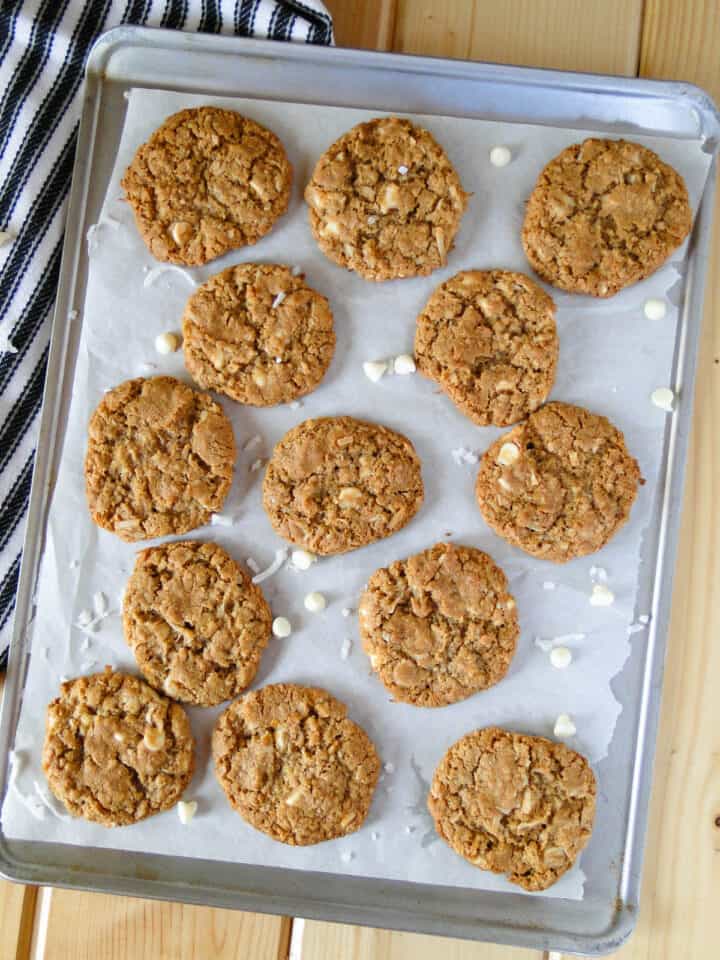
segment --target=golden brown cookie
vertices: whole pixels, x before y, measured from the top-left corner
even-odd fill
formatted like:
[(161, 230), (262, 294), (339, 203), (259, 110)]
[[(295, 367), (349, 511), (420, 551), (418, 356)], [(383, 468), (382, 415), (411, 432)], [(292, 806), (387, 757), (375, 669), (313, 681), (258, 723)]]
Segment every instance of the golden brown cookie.
[(311, 228), (319, 247), (328, 258), (367, 279), (377, 281), (428, 274), (445, 264), (469, 198), (443, 149), (428, 131), (404, 119), (393, 117), (372, 120), (356, 126), (329, 147), (319, 160), (305, 192)]
[(248, 694), (229, 706), (219, 718), (212, 737), (212, 748), (217, 777), (232, 806), (250, 825), (277, 840), (292, 845), (308, 845), (347, 835), (358, 830), (366, 818), (380, 771), (380, 761), (373, 744), (362, 728), (348, 718), (346, 707), (324, 690), (290, 684), (276, 684)]
[(563, 744), (490, 726), (466, 735), (451, 746), (436, 769), (428, 799), (428, 806), (439, 835), (461, 856), (481, 869), (507, 874), (510, 881), (532, 891), (546, 890), (569, 870), (590, 838), (595, 814), (596, 780), (585, 758)]
[(423, 498), (423, 485), (419, 458), (408, 438), (383, 426), (344, 416), (308, 420), (291, 429), (275, 447), (264, 477), (263, 506), (275, 531), (293, 544), (322, 555), (343, 553), (391, 535), (407, 524), (420, 508)]
[(183, 318), (183, 339), (185, 366), (199, 386), (225, 394), (241, 403), (266, 406), (289, 402), (310, 392), (320, 383), (332, 359), (335, 343), (332, 314), (327, 299), (305, 284), (303, 275), (295, 276), (288, 267), (271, 264), (240, 264), (212, 277), (189, 298)]
[(661, 266), (688, 235), (692, 221), (687, 190), (682, 177), (648, 148), (634, 142), (591, 138), (565, 149), (543, 169), (528, 201), (522, 233), (522, 242), (530, 264), (542, 279), (566, 291), (607, 298), (650, 275)]
[(90, 419), (85, 471), (87, 501), (94, 523), (130, 542), (189, 531), (208, 522), (212, 513), (220, 510), (230, 487), (236, 451), (232, 427), (219, 404), (206, 394), (196, 391), (172, 377), (162, 376), (149, 379), (139, 378), (127, 381), (107, 392)]
[(454, 703), (495, 684), (505, 676), (515, 651), (519, 630), (515, 600), (508, 591), (506, 576), (488, 555), (475, 548), (440, 542), (429, 549), (377, 571), (371, 576), (359, 604), (359, 626), (364, 648), (376, 673), (395, 699), (421, 707), (436, 707)]
[(205, 106), (183, 110), (169, 117), (137, 151), (121, 183), (133, 211), (138, 229), (150, 251), (158, 260), (187, 265), (201, 265), (231, 250), (254, 243), (268, 232), (287, 208), (291, 189), (292, 169), (280, 140), (268, 129), (234, 111)]
[(123, 620), (125, 639), (132, 649), (139, 667), (148, 682), (176, 700), (202, 706), (212, 706), (236, 696), (252, 682), (270, 635), (271, 613), (261, 591), (226, 552), (218, 544), (193, 541), (178, 541), (147, 549), (137, 555), (135, 566), (124, 593)]
[(637, 461), (628, 453), (623, 435), (608, 419), (574, 405), (554, 402), (545, 405), (490, 446), (482, 458), (476, 484), (476, 497), (485, 521), (499, 536), (534, 556), (558, 562), (593, 553), (603, 547), (627, 520), (642, 479)]
[(516, 422), (543, 403), (553, 386), (559, 348), (553, 300), (540, 287), (523, 274), (501, 270), (460, 272), (436, 289), (418, 318), (415, 342), (415, 357), (419, 371), (439, 384), (459, 409), (479, 425), (505, 426)]
[(52, 792), (72, 814), (108, 827), (128, 825), (175, 806), (191, 780), (194, 768), (194, 740), (185, 710), (138, 678), (113, 671), (108, 667), (104, 672), (62, 683), (60, 696), (49, 704), (42, 760), (43, 768)]

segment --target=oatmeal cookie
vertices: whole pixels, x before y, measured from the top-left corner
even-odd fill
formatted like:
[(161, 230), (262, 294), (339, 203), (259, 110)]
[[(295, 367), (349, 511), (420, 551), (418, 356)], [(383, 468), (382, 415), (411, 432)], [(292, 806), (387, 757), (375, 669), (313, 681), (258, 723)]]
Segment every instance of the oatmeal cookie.
[(516, 422), (537, 408), (547, 397), (554, 383), (559, 348), (553, 300), (540, 287), (523, 274), (501, 270), (463, 271), (442, 284), (432, 295), (417, 321), (415, 357), (419, 371), (439, 384), (459, 409), (479, 425), (505, 426)]
[(228, 707), (218, 720), (212, 737), (212, 749), (217, 777), (232, 806), (250, 825), (277, 840), (292, 845), (308, 845), (350, 834), (360, 828), (366, 818), (380, 771), (380, 761), (373, 744), (362, 728), (348, 718), (346, 707), (324, 690), (290, 684), (276, 684), (248, 694)]
[(128, 825), (172, 807), (181, 797), (192, 777), (194, 766), (194, 742), (188, 718), (184, 710), (138, 678), (113, 671), (109, 667), (103, 672), (62, 683), (60, 696), (49, 704), (42, 763), (51, 790), (72, 815), (110, 827)]
[(393, 117), (372, 120), (358, 125), (340, 138), (319, 159), (305, 192), (311, 228), (319, 247), (328, 258), (367, 279), (377, 281), (428, 274), (445, 264), (470, 196), (463, 191), (459, 178), (444, 151), (428, 131), (404, 119)]
[(409, 439), (385, 427), (344, 416), (308, 420), (291, 429), (275, 447), (264, 477), (263, 505), (273, 527), (278, 534), (297, 546), (322, 555), (342, 553), (386, 537), (405, 526), (420, 508), (423, 498), (423, 486), (419, 459)]
[(236, 451), (232, 427), (219, 404), (206, 394), (196, 391), (172, 377), (162, 376), (148, 379), (140, 378), (127, 381), (107, 392), (90, 419), (85, 471), (87, 501), (94, 523), (129, 542), (185, 532), (208, 523), (212, 513), (220, 510), (230, 488)]
[(515, 651), (519, 630), (515, 600), (508, 591), (506, 576), (488, 555), (475, 548), (440, 542), (429, 549), (377, 571), (371, 576), (359, 604), (359, 626), (364, 648), (370, 659), (373, 669), (396, 700), (424, 707), (436, 707), (457, 702), (500, 681), (506, 674)]
[(240, 264), (212, 277), (191, 296), (186, 306), (183, 319), (183, 340), (185, 364), (192, 377), (201, 387), (222, 393), (241, 403), (266, 406), (289, 402), (310, 392), (320, 383), (332, 359), (335, 343), (332, 314), (327, 299), (305, 284), (303, 275), (295, 276), (288, 267), (271, 264)]
[(628, 453), (623, 435), (608, 419), (574, 405), (553, 402), (544, 406), (491, 445), (482, 458), (476, 484), (476, 496), (483, 518), (500, 537), (534, 556), (558, 562), (592, 553), (603, 547), (627, 520), (642, 479), (637, 461)]
[(606, 298), (647, 277), (660, 267), (689, 234), (692, 219), (687, 190), (682, 177), (647, 147), (628, 141), (591, 138), (565, 149), (543, 169), (528, 201), (522, 233), (522, 241), (528, 261), (543, 280), (566, 291)]
[(531, 891), (547, 890), (571, 867), (590, 838), (595, 815), (596, 783), (594, 775), (585, 758), (562, 743), (490, 727), (466, 735), (450, 747), (435, 772), (428, 799), (428, 806), (439, 834), (455, 852), (481, 869), (507, 874), (509, 880)]
[(252, 682), (270, 635), (271, 614), (261, 590), (218, 544), (193, 541), (178, 541), (146, 549), (139, 553), (124, 594), (123, 607), (124, 635), (147, 682), (176, 700), (202, 706), (215, 705), (236, 696)]
[(137, 227), (150, 252), (159, 260), (184, 265), (201, 265), (237, 248), (254, 243), (268, 232), (288, 207), (293, 171), (282, 145), (276, 135), (256, 122), (233, 111), (206, 106), (183, 110), (169, 117), (137, 151), (121, 182), (127, 200), (133, 209)]

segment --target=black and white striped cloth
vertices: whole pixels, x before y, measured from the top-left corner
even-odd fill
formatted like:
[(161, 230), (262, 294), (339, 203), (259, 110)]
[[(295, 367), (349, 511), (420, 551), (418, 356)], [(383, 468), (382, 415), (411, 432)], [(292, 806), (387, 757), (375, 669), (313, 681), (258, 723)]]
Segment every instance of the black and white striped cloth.
[(4, 666), (18, 579), (48, 349), (51, 318), (59, 272), (66, 209), (79, 121), (80, 93), (86, 57), (97, 35), (118, 24), (135, 24), (211, 33), (224, 33), (321, 44), (333, 43), (332, 20), (320, 0), (58, 0), (0, 0), (0, 667)]

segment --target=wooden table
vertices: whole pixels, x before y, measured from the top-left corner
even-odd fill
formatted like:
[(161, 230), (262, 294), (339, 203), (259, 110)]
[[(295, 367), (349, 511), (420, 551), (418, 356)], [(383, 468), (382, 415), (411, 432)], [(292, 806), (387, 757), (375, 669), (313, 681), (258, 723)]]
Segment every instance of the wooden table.
[[(672, 622), (639, 923), (632, 940), (615, 956), (625, 960), (710, 960), (720, 949), (720, 708), (711, 693), (720, 671), (720, 481), (720, 217), (716, 211), (713, 257), (707, 294), (682, 536), (676, 575)], [(716, 0), (369, 0), (326, 0), (335, 17), (337, 44), (538, 66), (688, 80), (701, 85), (720, 102), (720, 3)], [(285, 960), (291, 951), (291, 960), (434, 960), (438, 954), (445, 960), (544, 960), (540, 952), (314, 922), (82, 893), (26, 888), (0, 882), (0, 960), (231, 960)]]

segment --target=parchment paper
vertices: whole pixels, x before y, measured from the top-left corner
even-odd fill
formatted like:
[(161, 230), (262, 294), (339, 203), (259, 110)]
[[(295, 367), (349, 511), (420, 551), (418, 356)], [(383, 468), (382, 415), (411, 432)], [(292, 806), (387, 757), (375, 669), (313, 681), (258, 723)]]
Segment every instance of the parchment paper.
[[(375, 385), (364, 376), (362, 362), (412, 351), (416, 316), (436, 285), (462, 268), (503, 267), (529, 271), (518, 240), (524, 203), (542, 166), (562, 148), (588, 135), (577, 131), (459, 119), (417, 116), (444, 145), (472, 199), (447, 268), (425, 278), (372, 285), (325, 260), (311, 237), (301, 194), (316, 159), (331, 142), (356, 123), (379, 113), (134, 89), (129, 96), (124, 132), (99, 224), (89, 231), (89, 275), (73, 398), (37, 595), (37, 611), (28, 679), (17, 737), (15, 776), (3, 809), (3, 829), (11, 837), (388, 878), (518, 892), (518, 888), (463, 861), (435, 836), (424, 802), (434, 768), (450, 744), (479, 725), (498, 724), (551, 737), (557, 713), (571, 713), (578, 730), (569, 743), (595, 761), (606, 755), (620, 709), (609, 682), (621, 669), (633, 644), (646, 642), (642, 623), (628, 636), (628, 626), (648, 611), (635, 609), (639, 550), (656, 490), (667, 414), (650, 404), (650, 393), (670, 380), (685, 247), (655, 276), (605, 302), (551, 291), (559, 308), (560, 362), (553, 398), (578, 403), (609, 417), (622, 429), (646, 479), (626, 527), (598, 555), (559, 566), (526, 557), (488, 531), (472, 497), (476, 468), (456, 451), (482, 452), (500, 431), (474, 427), (433, 384), (418, 375), (385, 377)], [(307, 848), (288, 848), (255, 831), (231, 811), (214, 777), (208, 753), (209, 735), (219, 709), (189, 710), (198, 744), (198, 769), (185, 797), (199, 802), (196, 818), (182, 827), (174, 809), (132, 827), (111, 830), (66, 817), (50, 799), (39, 765), (46, 703), (58, 693), (59, 678), (102, 670), (104, 663), (135, 671), (117, 613), (137, 548), (93, 527), (86, 509), (82, 468), (88, 419), (105, 390), (130, 377), (165, 372), (186, 379), (181, 352), (163, 358), (153, 346), (157, 333), (178, 329), (183, 306), (195, 283), (238, 261), (296, 263), (332, 303), (338, 340), (335, 358), (323, 384), (297, 408), (253, 409), (226, 402), (240, 449), (257, 434), (262, 439), (239, 456), (234, 485), (222, 515), (230, 525), (213, 525), (192, 535), (215, 539), (243, 564), (249, 557), (265, 569), (281, 546), (260, 506), (261, 470), (249, 470), (289, 428), (310, 416), (348, 414), (384, 423), (409, 435), (422, 459), (427, 498), (420, 514), (398, 535), (342, 557), (323, 559), (305, 573), (284, 568), (262, 585), (275, 614), (289, 617), (294, 631), (287, 640), (271, 640), (254, 686), (285, 680), (324, 686), (349, 705), (350, 716), (365, 727), (387, 765), (365, 826), (353, 836)], [(447, 538), (481, 547), (506, 569), (518, 603), (523, 633), (508, 677), (495, 687), (459, 704), (432, 711), (395, 703), (371, 672), (357, 634), (356, 601), (372, 570)], [(137, 233), (129, 206), (121, 201), (120, 177), (137, 147), (171, 112), (206, 102), (234, 108), (271, 127), (283, 140), (296, 172), (290, 211), (265, 239), (200, 269), (159, 271)], [(637, 137), (683, 173), (695, 211), (710, 163), (699, 143)], [(555, 670), (533, 639), (572, 634), (573, 661), (566, 671)], [(73, 626), (99, 590), (108, 597), (111, 613), (89, 634)], [(604, 609), (589, 605), (593, 567), (604, 568), (616, 603)], [(584, 875), (578, 865), (544, 895), (581, 899)], [(669, 297), (668, 315), (658, 322), (644, 318), (642, 306), (647, 297)], [(489, 165), (489, 150), (500, 143), (512, 148), (513, 162), (502, 170)], [(311, 590), (321, 590), (329, 600), (325, 613), (305, 612), (303, 597)], [(602, 802), (617, 803), (611, 783), (601, 784)]]

